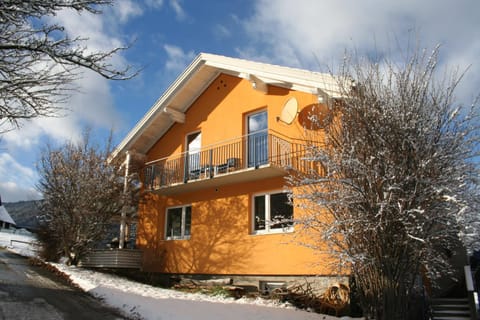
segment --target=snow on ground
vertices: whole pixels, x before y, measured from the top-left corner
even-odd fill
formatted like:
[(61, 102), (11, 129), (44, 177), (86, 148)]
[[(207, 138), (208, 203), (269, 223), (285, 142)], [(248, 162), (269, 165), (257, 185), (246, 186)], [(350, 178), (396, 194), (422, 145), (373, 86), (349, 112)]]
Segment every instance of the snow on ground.
[[(71, 280), (85, 291), (101, 299), (107, 304), (123, 311), (127, 316), (135, 319), (156, 320), (165, 320), (169, 319), (182, 320), (211, 320), (218, 319), (241, 320), (247, 319), (256, 320), (285, 320), (289, 319), (304, 320), (328, 320), (339, 319), (336, 317), (313, 313), (296, 309), (288, 304), (282, 304), (272, 300), (244, 298), (236, 299), (197, 293), (187, 293), (174, 290), (159, 288), (131, 281), (114, 275), (97, 272), (91, 270), (58, 264), (51, 264), (61, 271), (70, 276)], [(27, 244), (37, 241), (34, 236), (25, 231), (12, 233), (1, 231), (0, 236), (0, 247), (5, 247), (12, 251), (25, 256), (35, 256), (36, 246)], [(340, 319), (351, 319), (346, 316)]]
[(17, 253), (23, 256), (31, 257), (36, 256), (38, 246), (35, 245), (37, 240), (33, 234), (28, 231), (24, 229), (17, 229), (11, 228), (9, 229), (0, 229), (0, 247), (8, 248)]

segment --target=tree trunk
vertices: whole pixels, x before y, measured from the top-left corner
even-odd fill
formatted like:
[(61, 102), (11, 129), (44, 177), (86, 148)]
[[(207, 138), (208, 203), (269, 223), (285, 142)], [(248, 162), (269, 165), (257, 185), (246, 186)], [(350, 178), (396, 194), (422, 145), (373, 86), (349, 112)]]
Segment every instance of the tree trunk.
[(358, 286), (360, 303), (362, 307), (364, 315), (367, 319), (388, 320), (402, 320), (409, 319), (409, 291), (406, 284), (409, 283), (409, 279), (398, 279), (388, 276), (379, 268), (372, 267), (368, 268), (363, 268), (362, 272), (356, 273), (356, 279), (363, 279), (355, 284)]

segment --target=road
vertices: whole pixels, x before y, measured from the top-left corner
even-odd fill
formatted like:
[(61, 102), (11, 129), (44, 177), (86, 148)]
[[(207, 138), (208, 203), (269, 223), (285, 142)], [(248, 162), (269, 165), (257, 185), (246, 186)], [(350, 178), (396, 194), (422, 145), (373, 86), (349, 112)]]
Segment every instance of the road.
[(118, 312), (106, 306), (88, 294), (70, 285), (62, 278), (39, 266), (31, 265), (27, 259), (0, 248), (0, 320), (43, 320), (47, 319), (52, 320), (94, 320), (98, 319), (107, 320), (127, 319)]

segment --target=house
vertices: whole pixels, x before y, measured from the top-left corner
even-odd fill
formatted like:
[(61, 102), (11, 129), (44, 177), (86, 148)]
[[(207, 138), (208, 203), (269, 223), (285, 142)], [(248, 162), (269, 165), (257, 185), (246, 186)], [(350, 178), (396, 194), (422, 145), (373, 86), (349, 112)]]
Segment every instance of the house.
[(11, 227), (9, 226), (15, 226), (16, 224), (9, 214), (8, 212), (2, 203), (1, 198), (0, 196), (0, 229), (3, 228), (7, 229)]
[(143, 250), (143, 270), (173, 276), (208, 278), (230, 277), (237, 281), (245, 281), (262, 286), (269, 283), (288, 282), (298, 279), (309, 279), (326, 284), (332, 281), (339, 281), (337, 272), (328, 262), (334, 262), (330, 256), (319, 254), (301, 244), (291, 219), (301, 213), (289, 203), (285, 178), (289, 169), (309, 165), (301, 158), (305, 151), (303, 137), (305, 125), (313, 108), (325, 108), (326, 102), (341, 98), (336, 81), (330, 75), (216, 55), (203, 53), (198, 55), (119, 144), (111, 157), (119, 158), (142, 155), (145, 162), (142, 174), (144, 194), (139, 207), (136, 246)]

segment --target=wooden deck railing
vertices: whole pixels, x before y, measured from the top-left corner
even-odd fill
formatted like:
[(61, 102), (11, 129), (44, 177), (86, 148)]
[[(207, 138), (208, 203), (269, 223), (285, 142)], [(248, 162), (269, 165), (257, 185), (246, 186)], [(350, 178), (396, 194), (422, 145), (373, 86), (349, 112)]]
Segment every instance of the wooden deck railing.
[(118, 268), (139, 269), (142, 267), (142, 251), (135, 249), (103, 249), (101, 250), (94, 250), (81, 259), (78, 265), (81, 267), (94, 268), (110, 268), (114, 269)]

